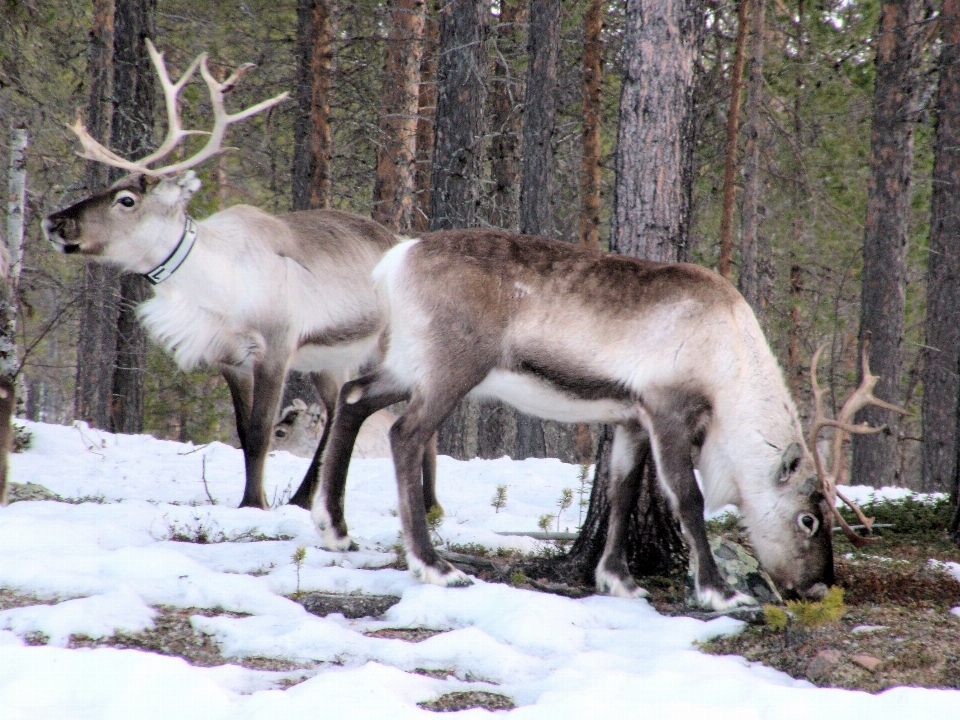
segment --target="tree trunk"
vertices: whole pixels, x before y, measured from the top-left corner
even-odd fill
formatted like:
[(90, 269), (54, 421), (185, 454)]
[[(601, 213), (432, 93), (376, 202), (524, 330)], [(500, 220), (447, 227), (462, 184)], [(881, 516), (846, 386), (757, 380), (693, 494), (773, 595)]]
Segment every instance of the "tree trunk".
[(582, 103), (583, 118), (580, 187), (581, 208), (579, 222), (579, 243), (587, 249), (600, 250), (599, 231), (601, 196), (601, 92), (603, 61), (602, 31), (603, 27), (603, 0), (590, 0), (585, 16)]
[(554, 235), (554, 181), (553, 140), (556, 122), (557, 61), (560, 29), (560, 0), (530, 0), (528, 42), (528, 66), (523, 115), (523, 165), (520, 195), (520, 233), (550, 237)]
[(617, 145), (613, 227), (611, 235), (611, 251), (659, 261), (687, 261), (689, 254), (689, 235), (693, 179), (694, 121), (693, 101), (697, 60), (700, 50), (703, 19), (699, 0), (627, 0), (624, 35), (624, 75), (621, 95)]
[(752, 0), (753, 10), (751, 21), (751, 55), (749, 67), (748, 92), (744, 133), (746, 139), (744, 153), (744, 188), (741, 215), (741, 264), (739, 276), (739, 289), (758, 317), (762, 315), (759, 269), (759, 226), (765, 214), (765, 208), (761, 205), (762, 193), (760, 178), (761, 110), (764, 103), (764, 82), (762, 73), (764, 48), (764, 29), (765, 9), (764, 0)]
[(720, 234), (720, 246), (718, 262), (718, 272), (729, 281), (732, 276), (733, 234), (733, 221), (736, 185), (735, 180), (738, 149), (738, 130), (740, 110), (745, 41), (747, 36), (748, 14), (751, 0), (739, 0), (738, 9), (738, 24), (733, 65), (731, 71), (730, 85), (731, 90), (726, 129), (725, 162)]
[(298, 28), (297, 33), (297, 65), (296, 78), (297, 118), (294, 124), (294, 160), (292, 184), (292, 210), (330, 207), (331, 175), (330, 167), (332, 150), (329, 99), (331, 77), (333, 32), (329, 0), (298, 0), (297, 7)]
[(960, 246), (960, 216), (956, 213), (960, 205), (960, 0), (944, 0), (940, 20), (942, 47), (939, 63), (939, 83), (936, 101), (936, 122), (927, 279), (926, 358), (923, 382), (922, 421), (922, 492), (952, 492), (956, 504), (958, 476), (957, 468), (958, 406), (960, 399)]
[(492, 35), (496, 44), (493, 56), (492, 76), (489, 88), (490, 132), (490, 145), (488, 153), (492, 187), (489, 197), (488, 221), (493, 226), (511, 230), (519, 229), (519, 198), (518, 189), (520, 184), (519, 139), (522, 129), (520, 112), (523, 83), (514, 73), (513, 63), (521, 38), (521, 26), (526, 16), (523, 0), (501, 0), (499, 20)]
[(415, 194), (416, 144), (420, 80), (421, 46), (424, 24), (424, 0), (391, 0), (388, 4), (390, 11), (391, 29), (387, 39), (382, 93), (384, 104), (381, 120), (372, 218), (394, 231), (408, 233), (413, 227)]
[[(486, 38), (488, 3), (482, 0), (453, 0), (441, 8), (440, 19), (435, 134), (430, 205), (430, 230), (474, 227), (478, 225), (482, 169), (482, 145), (486, 94), (484, 82), (487, 63)], [(477, 429), (481, 410), (477, 401), (463, 400), (443, 424), (438, 432), (438, 452), (461, 459), (473, 458), (477, 452)]]
[[(869, 332), (871, 336), (871, 370), (881, 377), (875, 389), (876, 397), (899, 404), (901, 363), (900, 347), (903, 333), (907, 230), (909, 217), (916, 93), (920, 84), (916, 71), (922, 53), (917, 40), (917, 23), (921, 17), (922, 3), (918, 0), (897, 0), (882, 3), (876, 48), (876, 73), (871, 141), (871, 178), (869, 183), (865, 229), (860, 332), (860, 348)], [(893, 484), (897, 466), (897, 437), (899, 417), (891, 412), (870, 406), (858, 413), (855, 421), (887, 426), (884, 431), (874, 435), (854, 435), (851, 483), (881, 486)]]
[(417, 232), (426, 231), (429, 227), (434, 137), (434, 119), (436, 108), (436, 80), (439, 32), (438, 18), (434, 17), (437, 0), (430, 0), (429, 11), (425, 18), (421, 59), (416, 146), (417, 155), (415, 176), (416, 194), (415, 216), (412, 229)]
[(482, 146), (486, 92), (484, 83), (487, 60), (485, 41), (487, 25), (487, 3), (483, 0), (451, 0), (440, 12), (439, 57), (437, 76), (437, 98), (430, 212), (430, 230), (473, 227), (477, 225), (482, 173)]
[[(674, 3), (663, 0), (628, 0), (624, 40), (624, 74), (620, 106), (611, 248), (618, 253), (660, 261), (686, 260), (690, 219), (694, 148), (693, 95), (703, 18), (698, 0)], [(671, 513), (657, 481), (648, 446), (641, 449), (640, 465), (644, 476), (636, 509), (631, 519), (628, 553), (630, 571), (636, 575), (663, 574), (676, 569), (684, 551), (679, 526)], [(607, 427), (601, 438), (590, 505), (583, 528), (565, 563), (572, 569), (590, 578), (603, 548), (609, 512), (607, 493), (613, 432)]]
[[(116, 355), (120, 273), (117, 269), (100, 263), (88, 262), (82, 268), (82, 293), (80, 302), (74, 406), (74, 417), (98, 428), (107, 429), (111, 427), (111, 402), (112, 384), (105, 379), (112, 378)], [(85, 125), (93, 138), (102, 143), (109, 144), (112, 109), (111, 105), (113, 68), (114, 0), (96, 0), (93, 4), (93, 24), (91, 29), (87, 77), (91, 85)], [(109, 167), (103, 164), (91, 161), (86, 164), (87, 191), (93, 193), (109, 185)]]
[[(145, 40), (156, 36), (154, 22), (157, 0), (118, 0), (115, 12), (114, 53), (114, 104), (110, 148), (120, 156), (138, 158), (148, 153), (152, 146), (154, 117), (154, 70), (146, 49)], [(120, 309), (117, 324), (116, 362), (112, 383), (112, 431), (126, 433), (139, 433), (143, 431), (144, 379), (146, 368), (147, 335), (135, 316), (135, 308), (150, 296), (149, 284), (141, 275), (127, 274), (120, 279)], [(124, 175), (123, 170), (110, 174), (118, 179)]]

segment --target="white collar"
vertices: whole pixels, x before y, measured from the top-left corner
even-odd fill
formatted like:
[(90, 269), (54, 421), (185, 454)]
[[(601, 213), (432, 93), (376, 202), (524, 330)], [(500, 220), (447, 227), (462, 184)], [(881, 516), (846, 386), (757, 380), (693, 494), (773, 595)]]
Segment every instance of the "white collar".
[(165, 260), (152, 270), (143, 274), (151, 284), (156, 285), (170, 277), (184, 262), (194, 246), (198, 231), (196, 222), (187, 215), (182, 237), (173, 251)]

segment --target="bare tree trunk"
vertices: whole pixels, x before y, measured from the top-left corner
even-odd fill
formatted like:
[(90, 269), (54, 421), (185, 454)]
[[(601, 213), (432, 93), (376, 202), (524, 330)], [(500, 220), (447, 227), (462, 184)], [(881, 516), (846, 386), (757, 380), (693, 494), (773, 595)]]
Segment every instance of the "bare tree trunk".
[(703, 19), (699, 0), (626, 0), (624, 77), (621, 94), (616, 163), (616, 177), (611, 251), (659, 261), (687, 261), (689, 252), (690, 212), (693, 180), (694, 120), (693, 101), (696, 64), (700, 49)]
[[(900, 346), (903, 334), (906, 251), (913, 157), (913, 132), (916, 111), (917, 69), (922, 50), (917, 41), (917, 24), (923, 8), (920, 0), (895, 0), (882, 3), (877, 41), (874, 107), (871, 141), (871, 167), (865, 227), (860, 336), (860, 347), (871, 333), (871, 370), (880, 377), (875, 394), (893, 403), (899, 403), (901, 364)], [(886, 430), (878, 434), (854, 436), (851, 483), (878, 486), (892, 485), (897, 467), (897, 438), (899, 419), (895, 413), (872, 407), (859, 412), (855, 421), (887, 426)]]
[(473, 227), (477, 225), (482, 173), (482, 146), (486, 92), (485, 83), (487, 56), (485, 41), (487, 26), (487, 3), (483, 0), (452, 0), (442, 8), (440, 15), (439, 59), (437, 74), (437, 99), (431, 197), (430, 230)]
[(523, 82), (514, 75), (512, 61), (521, 37), (521, 26), (526, 16), (522, 0), (501, 0), (499, 20), (493, 33), (495, 43), (493, 55), (492, 76), (488, 91), (490, 115), (489, 124), (491, 139), (488, 153), (492, 186), (489, 199), (490, 207), (488, 218), (491, 225), (505, 229), (516, 230), (519, 226), (519, 196), (520, 164), (518, 155), (520, 134), (522, 130), (521, 115), (518, 109), (522, 107)]
[(585, 15), (584, 40), (582, 105), (583, 111), (582, 150), (580, 184), (581, 208), (579, 222), (579, 242), (584, 248), (600, 250), (599, 234), (601, 193), (601, 92), (603, 61), (603, 0), (591, 0)]
[(922, 492), (951, 492), (956, 506), (958, 490), (957, 446), (960, 393), (960, 239), (960, 123), (960, 0), (944, 0), (940, 19), (941, 53), (939, 60), (939, 83), (936, 101), (936, 122), (927, 279), (926, 360), (923, 379), (922, 424)]
[(528, 42), (528, 70), (525, 91), (523, 119), (523, 165), (520, 196), (520, 229), (522, 233), (550, 237), (554, 235), (555, 216), (553, 204), (554, 186), (553, 138), (556, 124), (556, 109), (557, 59), (559, 47), (560, 19), (560, 0), (530, 0)]
[(416, 146), (417, 155), (415, 176), (416, 194), (416, 201), (413, 230), (419, 232), (425, 231), (429, 228), (434, 138), (434, 119), (436, 108), (436, 80), (439, 32), (439, 24), (435, 14), (435, 7), (438, 0), (430, 0), (430, 7), (425, 19), (421, 59)]
[(735, 180), (738, 149), (738, 130), (740, 110), (745, 41), (747, 36), (748, 10), (752, 0), (739, 0), (738, 9), (738, 25), (733, 66), (730, 79), (731, 93), (726, 126), (725, 162), (718, 265), (719, 273), (729, 281), (732, 276), (733, 236), (733, 221), (736, 185)]
[[(157, 0), (118, 0), (115, 8), (114, 57), (114, 106), (110, 147), (122, 157), (140, 157), (149, 152), (153, 142), (154, 104), (154, 72), (144, 41), (155, 36), (154, 20)], [(117, 323), (117, 353), (112, 385), (112, 428), (114, 432), (139, 433), (143, 431), (144, 379), (146, 368), (147, 335), (135, 316), (135, 308), (150, 296), (149, 284), (141, 275), (127, 274), (121, 277), (120, 296), (120, 311)]]
[[(440, 39), (437, 78), (437, 99), (430, 213), (430, 230), (474, 227), (478, 224), (482, 169), (482, 146), (486, 92), (484, 81), (487, 67), (486, 36), (489, 8), (486, 0), (451, 0), (440, 12)], [(463, 400), (443, 424), (438, 432), (438, 452), (462, 459), (474, 457), (477, 451), (477, 429), (480, 410), (477, 401)]]
[(12, 136), (8, 182), (8, 204), (6, 242), (0, 249), (0, 506), (5, 505), (7, 500), (8, 459), (13, 433), (11, 422), (16, 405), (16, 392), (15, 383), (19, 366), (19, 354), (16, 342), (17, 290), (22, 263), (26, 204), (26, 150), (28, 146), (28, 134), (26, 129), (12, 128)]
[(298, 22), (296, 92), (298, 107), (298, 116), (294, 126), (294, 155), (292, 205), (294, 210), (330, 207), (331, 175), (330, 167), (332, 151), (329, 99), (331, 76), (333, 30), (329, 0), (298, 0), (297, 7)]
[[(703, 15), (699, 1), (628, 0), (624, 38), (624, 73), (620, 108), (611, 248), (618, 253), (662, 261), (686, 259), (693, 172), (695, 70), (701, 45)], [(676, 569), (684, 551), (679, 528), (656, 481), (649, 446), (641, 449), (638, 472), (644, 473), (640, 496), (631, 521), (628, 561), (634, 575), (661, 574)], [(606, 428), (599, 445), (593, 491), (585, 525), (565, 562), (571, 573), (591, 574), (604, 545), (609, 508), (606, 491), (609, 480), (612, 431)]]
[(762, 315), (759, 269), (759, 228), (766, 210), (761, 204), (762, 194), (760, 177), (761, 109), (765, 100), (763, 75), (764, 33), (765, 8), (764, 0), (752, 0), (753, 10), (751, 21), (751, 55), (749, 67), (748, 94), (744, 132), (746, 139), (744, 153), (744, 188), (741, 215), (741, 266), (739, 276), (739, 289), (758, 317)]
[[(111, 428), (111, 407), (112, 384), (105, 379), (112, 377), (116, 354), (120, 275), (117, 269), (103, 264), (90, 262), (84, 264), (82, 272), (82, 291), (79, 319), (74, 407), (74, 417), (98, 428), (107, 429)], [(93, 24), (91, 29), (87, 77), (91, 86), (85, 124), (93, 138), (108, 145), (110, 136), (113, 63), (114, 0), (95, 0), (93, 4)], [(109, 184), (109, 167), (91, 160), (86, 167), (87, 190), (92, 193), (104, 188)]]
[(372, 218), (394, 231), (409, 232), (413, 226), (414, 213), (416, 158), (416, 143), (420, 80), (421, 46), (424, 24), (424, 0), (389, 0), (391, 28), (387, 41), (382, 96), (385, 103), (381, 120)]

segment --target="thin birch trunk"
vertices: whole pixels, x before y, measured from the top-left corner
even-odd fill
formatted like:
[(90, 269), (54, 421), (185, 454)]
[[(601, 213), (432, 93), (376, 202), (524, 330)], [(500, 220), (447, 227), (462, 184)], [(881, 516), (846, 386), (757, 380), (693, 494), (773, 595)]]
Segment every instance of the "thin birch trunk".
[(600, 246), (599, 234), (601, 193), (601, 97), (603, 44), (602, 37), (604, 3), (600, 0), (591, 0), (584, 18), (585, 37), (584, 41), (582, 98), (583, 118), (580, 193), (581, 205), (579, 223), (579, 243), (585, 248), (599, 250)]

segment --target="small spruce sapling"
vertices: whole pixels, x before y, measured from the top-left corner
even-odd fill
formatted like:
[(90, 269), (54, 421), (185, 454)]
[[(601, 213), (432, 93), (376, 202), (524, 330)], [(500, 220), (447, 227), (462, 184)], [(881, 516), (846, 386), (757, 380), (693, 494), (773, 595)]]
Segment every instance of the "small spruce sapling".
[(592, 482), (589, 478), (590, 470), (590, 465), (584, 462), (580, 464), (580, 470), (578, 476), (578, 484), (579, 482), (578, 493), (579, 497), (578, 506), (579, 511), (578, 518), (578, 532), (582, 527), (584, 510), (589, 507), (589, 491), (592, 486)]
[(427, 524), (429, 531), (435, 535), (436, 539), (435, 544), (444, 544), (444, 542), (438, 531), (444, 520), (444, 515), (442, 510), (439, 506), (434, 506), (429, 509), (426, 515)]
[(573, 490), (569, 488), (563, 488), (560, 497), (557, 501), (558, 510), (557, 517), (557, 532), (560, 532), (560, 522), (562, 513), (572, 505), (573, 501)]
[(291, 558), (296, 568), (297, 584), (295, 595), (298, 599), (301, 595), (300, 584), (300, 572), (303, 564), (304, 564), (306, 556), (306, 548), (302, 546), (298, 546), (292, 555)]
[(499, 510), (505, 508), (507, 501), (507, 485), (497, 485), (496, 492), (492, 500), (491, 505), (495, 508), (495, 512), (499, 514)]
[(774, 605), (763, 605), (765, 623), (776, 632), (783, 632), (785, 645), (789, 645), (791, 628), (798, 630), (807, 630), (831, 624), (839, 620), (845, 613), (847, 608), (843, 601), (843, 589), (835, 585), (828, 591), (823, 600), (817, 602), (804, 600), (794, 601), (788, 601), (785, 608)]

